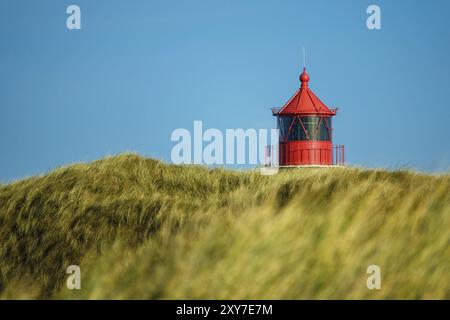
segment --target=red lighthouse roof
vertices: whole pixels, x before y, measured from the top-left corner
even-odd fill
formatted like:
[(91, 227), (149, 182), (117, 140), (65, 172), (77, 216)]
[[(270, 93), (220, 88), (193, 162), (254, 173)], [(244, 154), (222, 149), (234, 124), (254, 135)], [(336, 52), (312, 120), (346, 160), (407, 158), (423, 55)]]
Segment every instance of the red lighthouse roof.
[(310, 79), (305, 67), (300, 77), (301, 86), (294, 95), (282, 108), (277, 110), (275, 108), (273, 111), (274, 115), (327, 115), (332, 116), (336, 114), (336, 109), (331, 109), (326, 106), (309, 88), (308, 83)]

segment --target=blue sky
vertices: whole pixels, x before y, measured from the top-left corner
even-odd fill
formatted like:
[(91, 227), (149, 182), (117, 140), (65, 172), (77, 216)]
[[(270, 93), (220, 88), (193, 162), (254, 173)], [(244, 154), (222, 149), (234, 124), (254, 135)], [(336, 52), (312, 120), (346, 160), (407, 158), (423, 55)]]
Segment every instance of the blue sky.
[[(219, 0), (209, 1), (41, 0), (37, 1), (1, 0), (0, 9), (0, 181), (8, 181), (43, 172), (67, 163), (91, 160), (125, 151), (135, 151), (145, 155), (170, 161), (170, 152), (174, 144), (169, 138), (175, 128), (192, 129), (194, 120), (202, 120), (205, 128), (271, 128), (277, 126), (269, 108), (283, 105), (299, 86), (298, 78), (302, 65), (302, 46), (307, 47), (307, 63), (312, 90), (330, 107), (339, 107), (339, 114), (334, 120), (335, 143), (345, 144), (348, 163), (368, 167), (411, 167), (430, 172), (450, 170), (450, 111), (449, 94), (450, 54), (449, 1), (349, 1), (241, 1)], [(366, 8), (371, 4), (380, 5), (382, 14), (382, 30), (369, 31), (366, 27)], [(82, 30), (66, 29), (66, 7), (74, 3), (81, 7)]]

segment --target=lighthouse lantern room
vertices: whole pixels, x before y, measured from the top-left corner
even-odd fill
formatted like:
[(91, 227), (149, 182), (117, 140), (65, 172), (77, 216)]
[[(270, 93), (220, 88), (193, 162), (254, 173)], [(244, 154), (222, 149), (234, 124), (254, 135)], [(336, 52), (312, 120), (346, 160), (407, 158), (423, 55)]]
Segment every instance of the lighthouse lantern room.
[(309, 82), (310, 78), (305, 67), (300, 77), (301, 86), (290, 100), (281, 108), (276, 108), (272, 109), (273, 115), (277, 117), (277, 125), (280, 132), (278, 150), (279, 159), (278, 159), (280, 167), (301, 166), (320, 166), (343, 165), (345, 160), (344, 157), (344, 145), (333, 146), (333, 133), (332, 118), (337, 114), (337, 109), (328, 108), (309, 88)]

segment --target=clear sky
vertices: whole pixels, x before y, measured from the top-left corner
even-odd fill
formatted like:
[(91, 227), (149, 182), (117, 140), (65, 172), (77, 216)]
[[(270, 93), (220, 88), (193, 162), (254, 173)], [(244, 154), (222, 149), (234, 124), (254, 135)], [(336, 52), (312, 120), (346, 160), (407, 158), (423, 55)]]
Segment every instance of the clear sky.
[[(135, 151), (147, 156), (169, 160), (173, 143), (169, 138), (175, 128), (192, 129), (194, 120), (202, 120), (205, 128), (269, 128), (277, 126), (269, 108), (283, 105), (298, 88), (302, 62), (302, 46), (307, 47), (307, 64), (312, 89), (329, 107), (340, 107), (334, 122), (335, 143), (345, 144), (348, 163), (370, 167), (397, 168), (407, 166), (431, 172), (450, 170), (450, 20), (450, 1), (395, 1), (371, 0), (322, 1), (200, 0), (191, 1), (83, 0), (1, 0), (0, 5), (0, 181), (4, 182), (43, 172), (67, 163), (91, 160), (125, 151)], [(380, 5), (382, 14), (382, 30), (369, 31), (366, 26), (367, 8), (371, 4)], [(81, 6), (82, 30), (68, 30), (66, 9), (71, 3)]]

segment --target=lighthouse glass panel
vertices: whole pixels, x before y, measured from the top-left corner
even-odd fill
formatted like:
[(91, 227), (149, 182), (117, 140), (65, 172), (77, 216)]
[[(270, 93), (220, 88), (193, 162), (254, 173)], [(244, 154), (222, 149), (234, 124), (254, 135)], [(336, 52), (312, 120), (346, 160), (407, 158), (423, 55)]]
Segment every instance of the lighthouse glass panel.
[(318, 140), (323, 141), (331, 141), (332, 139), (332, 119), (331, 117), (327, 118), (324, 117), (321, 124), (319, 132)]
[(328, 128), (331, 128), (331, 118), (311, 117), (302, 117), (302, 122), (305, 129), (308, 133), (308, 137), (312, 140), (319, 141), (331, 141), (330, 136)]
[(324, 118), (315, 116), (301, 117), (302, 123), (297, 117), (289, 116), (284, 116), (282, 117), (278, 117), (278, 126), (280, 130), (280, 136), (284, 141), (288, 135), (288, 141), (331, 141), (331, 129), (332, 127), (331, 118), (322, 117)]
[(286, 138), (288, 134), (289, 130), (290, 127), (294, 118), (293, 116), (280, 116), (282, 117), (278, 117), (278, 126), (280, 134), (280, 138), (284, 141)]
[(308, 117), (301, 117), (302, 122), (310, 140), (321, 141), (330, 141), (331, 137), (329, 127), (331, 130), (331, 118), (323, 118), (315, 116)]

